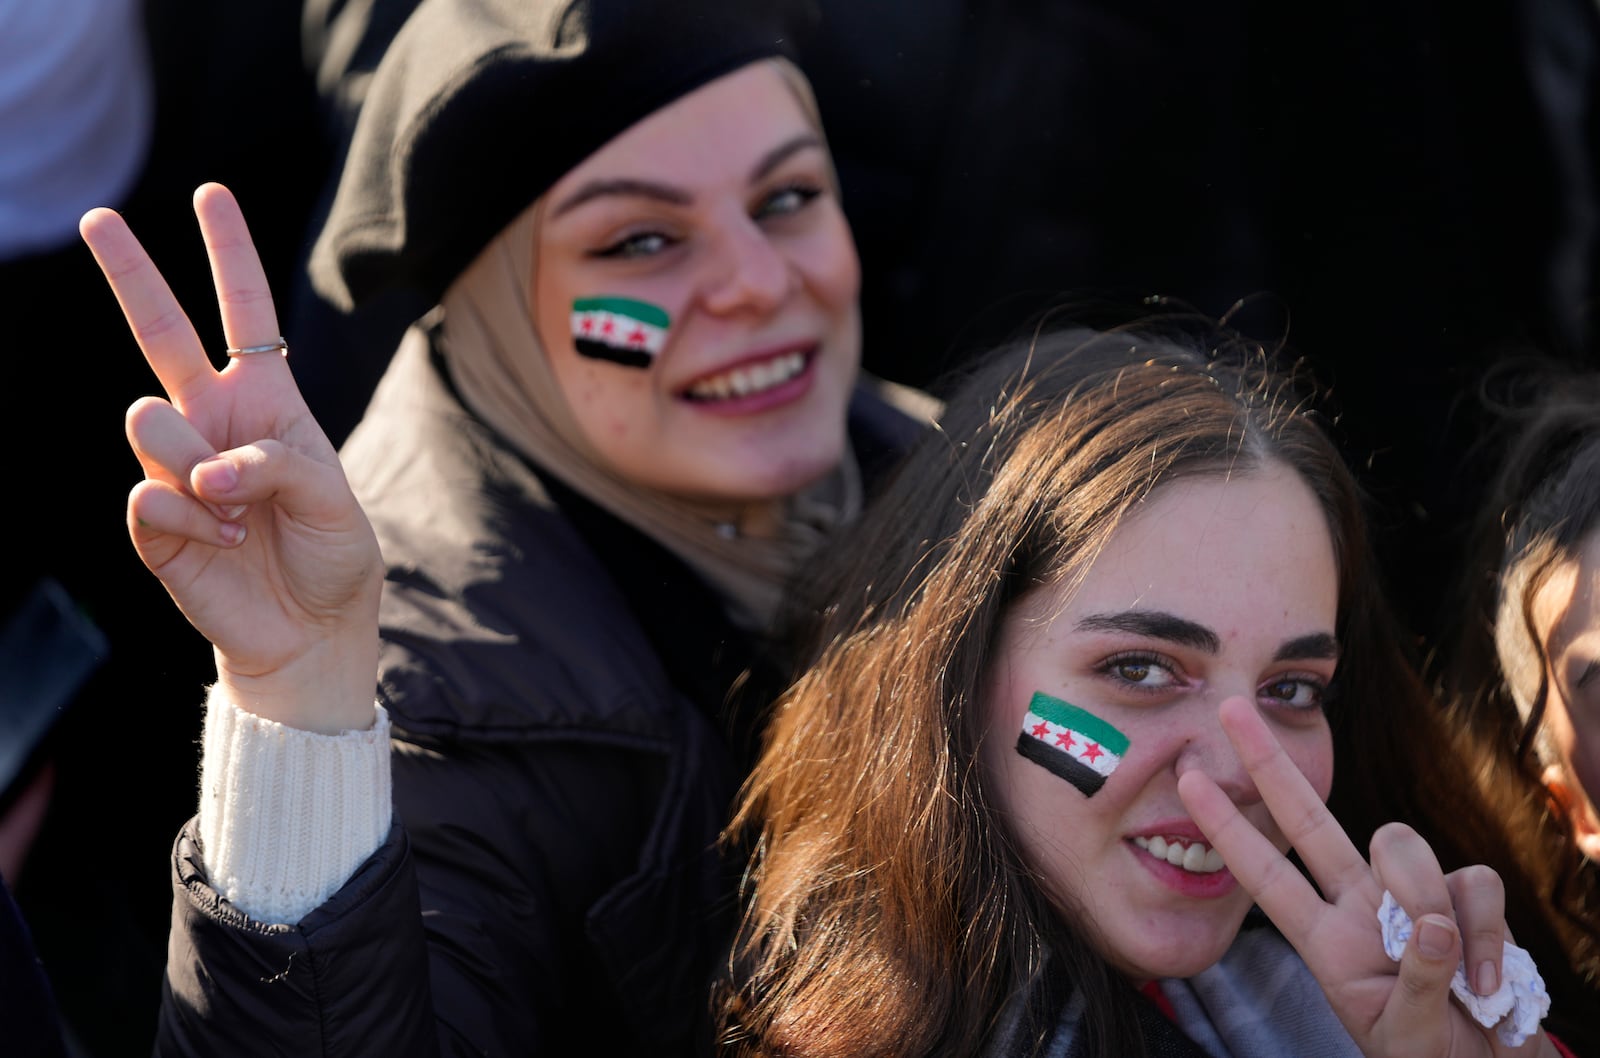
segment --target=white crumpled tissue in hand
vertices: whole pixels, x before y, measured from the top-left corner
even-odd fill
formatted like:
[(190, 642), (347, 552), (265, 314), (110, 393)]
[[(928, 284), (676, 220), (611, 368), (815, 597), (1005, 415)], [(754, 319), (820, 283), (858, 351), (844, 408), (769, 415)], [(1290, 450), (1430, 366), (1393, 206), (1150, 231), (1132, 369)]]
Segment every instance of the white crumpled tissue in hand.
[[(1507, 940), (1504, 945), (1500, 984), (1491, 996), (1478, 996), (1468, 985), (1463, 964), (1458, 966), (1451, 980), (1452, 993), (1472, 1017), (1485, 1027), (1498, 1025), (1497, 1034), (1506, 1046), (1518, 1046), (1537, 1030), (1540, 1022), (1549, 1011), (1550, 999), (1529, 952)], [(1384, 949), (1389, 958), (1398, 962), (1412, 933), (1412, 920), (1386, 889), (1378, 913)]]

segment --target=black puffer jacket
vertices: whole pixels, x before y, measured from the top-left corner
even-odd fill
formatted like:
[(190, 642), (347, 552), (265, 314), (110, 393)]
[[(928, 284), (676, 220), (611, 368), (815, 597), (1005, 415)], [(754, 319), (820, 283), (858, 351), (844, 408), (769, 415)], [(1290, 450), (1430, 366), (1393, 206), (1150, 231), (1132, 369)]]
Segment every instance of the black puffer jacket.
[[(380, 694), (395, 723), (394, 790), (397, 822), (388, 840), (332, 899), (293, 927), (252, 923), (209, 887), (190, 823), (174, 850), (176, 896), (158, 1053), (187, 1055), (383, 1055), (575, 1053), (648, 1044), (652, 1054), (693, 1053), (706, 1042), (707, 981), (732, 919), (734, 877), (712, 848), (747, 760), (759, 707), (776, 687), (777, 667), (764, 649), (725, 622), (718, 602), (686, 568), (657, 545), (535, 472), (457, 402), (422, 329), (410, 332), (343, 457), (382, 543), (388, 572), (383, 603)], [(852, 409), (852, 439), (868, 475), (916, 433), (912, 420), (863, 390)], [(751, 666), (747, 709), (733, 715), (723, 705), (735, 676)]]

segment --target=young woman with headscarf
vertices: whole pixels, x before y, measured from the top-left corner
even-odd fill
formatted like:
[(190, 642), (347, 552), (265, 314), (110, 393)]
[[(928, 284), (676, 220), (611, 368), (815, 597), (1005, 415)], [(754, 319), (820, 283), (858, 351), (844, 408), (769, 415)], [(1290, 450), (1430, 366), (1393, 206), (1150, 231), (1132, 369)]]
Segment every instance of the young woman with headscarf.
[(214, 185), (195, 196), (231, 347), (217, 372), (127, 227), (109, 210), (89, 213), (82, 227), (167, 395), (131, 408), (128, 433), (148, 477), (129, 499), (134, 546), (216, 651), (219, 677), (208, 702), (199, 812), (174, 849), (175, 908), (158, 1051), (175, 1054), (526, 1054), (641, 1045), (676, 1054), (704, 1041), (707, 977), (728, 928), (733, 883), (713, 851), (756, 721), (734, 698), (759, 704), (786, 664), (775, 633), (784, 585), (861, 504), (864, 476), (918, 426), (858, 383), (857, 263), (813, 102), (787, 56), (809, 15), (803, 3), (424, 0), (376, 71), (311, 269), (320, 286), (349, 305), (405, 288), (438, 302), (407, 334), (360, 424), (337, 456), (296, 392), (270, 298), (235, 202)]

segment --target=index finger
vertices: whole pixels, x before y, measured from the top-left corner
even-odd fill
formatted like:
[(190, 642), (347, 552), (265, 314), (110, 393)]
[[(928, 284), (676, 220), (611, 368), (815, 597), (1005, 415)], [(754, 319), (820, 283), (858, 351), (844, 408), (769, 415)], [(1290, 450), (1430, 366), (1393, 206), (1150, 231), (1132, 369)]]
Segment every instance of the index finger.
[(1219, 705), (1219, 720), (1278, 827), (1295, 850), (1329, 900), (1336, 901), (1351, 887), (1372, 884), (1372, 873), (1366, 861), (1321, 798), (1272, 733), (1253, 704), (1244, 699), (1232, 699)]
[(136, 342), (168, 395), (177, 401), (203, 381), (215, 374), (194, 329), (167, 283), (119, 213), (103, 207), (90, 210), (80, 218), (79, 231), (114, 293)]
[(1208, 775), (1193, 770), (1179, 777), (1177, 790), (1184, 805), (1209, 842), (1222, 857), (1226, 867), (1296, 949), (1307, 953), (1307, 944), (1328, 906), (1314, 888), (1276, 847), (1240, 813), (1237, 806)]
[[(270, 348), (281, 336), (269, 284), (243, 215), (233, 194), (221, 184), (209, 183), (198, 188), (193, 199), (211, 267), (225, 338), (230, 349)], [(283, 357), (269, 354), (242, 355), (238, 360), (262, 365), (277, 364), (272, 370), (284, 370)]]

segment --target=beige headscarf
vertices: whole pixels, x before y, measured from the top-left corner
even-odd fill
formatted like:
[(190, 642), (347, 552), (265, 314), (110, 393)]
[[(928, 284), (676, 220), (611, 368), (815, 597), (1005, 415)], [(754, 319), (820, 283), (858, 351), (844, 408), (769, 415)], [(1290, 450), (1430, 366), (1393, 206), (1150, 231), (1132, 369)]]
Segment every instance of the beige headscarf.
[(559, 389), (536, 331), (532, 306), (536, 243), (542, 210), (537, 201), (506, 227), (455, 281), (443, 295), (442, 343), (452, 378), (465, 403), (531, 461), (607, 511), (659, 542), (707, 580), (725, 600), (730, 616), (743, 627), (766, 630), (776, 616), (787, 581), (834, 529), (858, 516), (862, 493), (858, 464), (847, 443), (841, 464), (817, 483), (786, 499), (774, 534), (760, 537), (729, 532), (724, 508), (633, 484), (613, 471), (590, 444)]

